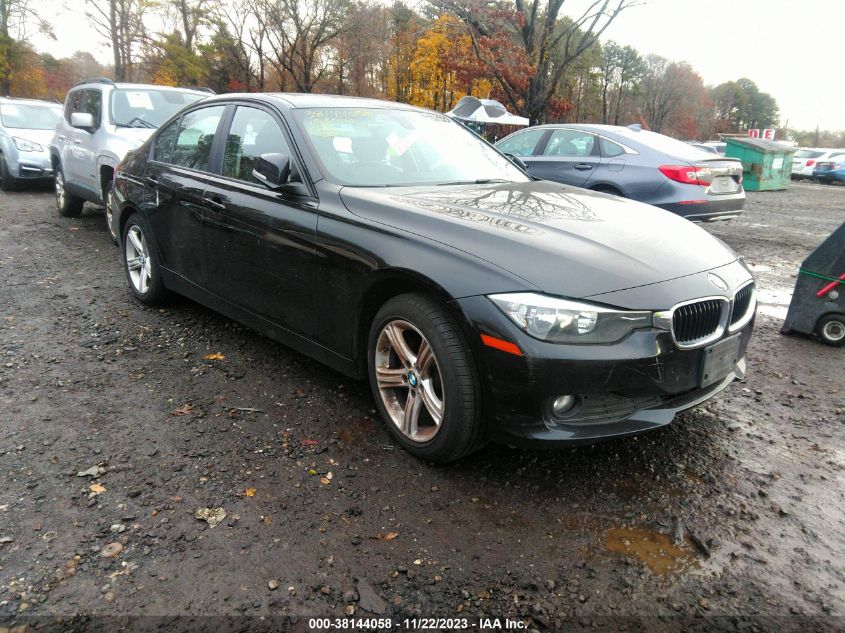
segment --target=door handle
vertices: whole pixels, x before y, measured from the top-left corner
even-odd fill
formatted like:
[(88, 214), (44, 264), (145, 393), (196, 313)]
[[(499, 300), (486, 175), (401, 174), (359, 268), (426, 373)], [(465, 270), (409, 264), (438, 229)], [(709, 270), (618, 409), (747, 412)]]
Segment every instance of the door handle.
[(152, 186), (157, 186), (158, 184), (158, 180), (156, 177), (152, 176), (147, 176), (143, 178), (144, 182)]
[(60, 134), (59, 133), (58, 138), (60, 141), (64, 141), (68, 138), (64, 135)]
[(208, 206), (213, 209), (220, 211), (226, 210), (226, 205), (216, 196), (212, 197), (203, 197), (202, 201)]
[(587, 163), (581, 163), (574, 165), (574, 169), (581, 171), (591, 170), (593, 167), (591, 164)]

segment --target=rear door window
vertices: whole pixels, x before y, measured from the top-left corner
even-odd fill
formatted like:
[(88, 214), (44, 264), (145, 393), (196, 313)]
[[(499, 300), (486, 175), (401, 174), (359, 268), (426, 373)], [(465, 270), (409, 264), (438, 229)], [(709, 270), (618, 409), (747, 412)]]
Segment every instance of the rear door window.
[(181, 117), (177, 138), (169, 162), (176, 165), (200, 171), (210, 171), (209, 167), (212, 147), (219, 124), (225, 110), (225, 106), (221, 105), (194, 110)]
[(543, 152), (543, 156), (550, 157), (584, 157), (596, 155), (597, 151), (596, 137), (592, 134), (578, 130), (564, 129), (558, 129), (553, 132), (546, 145)]
[(624, 148), (616, 143), (601, 137), (600, 142), (601, 153), (603, 157), (609, 158), (618, 156), (625, 153)]

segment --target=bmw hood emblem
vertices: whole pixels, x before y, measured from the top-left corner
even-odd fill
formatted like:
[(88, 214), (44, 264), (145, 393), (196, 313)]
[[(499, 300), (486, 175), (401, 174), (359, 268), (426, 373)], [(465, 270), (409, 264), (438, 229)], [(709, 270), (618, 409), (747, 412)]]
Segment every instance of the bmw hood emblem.
[(711, 284), (717, 288), (722, 291), (728, 291), (728, 284), (720, 277), (712, 273), (708, 273), (707, 277)]

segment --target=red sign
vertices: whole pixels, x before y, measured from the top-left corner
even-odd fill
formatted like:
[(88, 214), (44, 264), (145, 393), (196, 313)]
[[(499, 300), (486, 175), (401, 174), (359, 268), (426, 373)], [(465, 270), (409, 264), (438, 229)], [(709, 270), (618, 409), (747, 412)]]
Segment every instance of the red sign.
[(749, 129), (748, 132), (748, 136), (754, 138), (759, 138), (760, 136), (760, 130), (758, 129)]
[(775, 139), (775, 129), (768, 128), (763, 130), (763, 138), (769, 140), (774, 141)]

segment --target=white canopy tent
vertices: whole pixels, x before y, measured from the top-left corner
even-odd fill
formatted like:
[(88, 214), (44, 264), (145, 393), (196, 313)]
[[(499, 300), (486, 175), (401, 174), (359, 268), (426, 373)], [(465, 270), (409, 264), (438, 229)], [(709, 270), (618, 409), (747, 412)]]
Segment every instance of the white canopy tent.
[(454, 109), (446, 113), (449, 116), (464, 122), (481, 123), (505, 125), (529, 126), (529, 119), (509, 113), (500, 102), (489, 99), (481, 99), (471, 96), (464, 96), (459, 100)]

